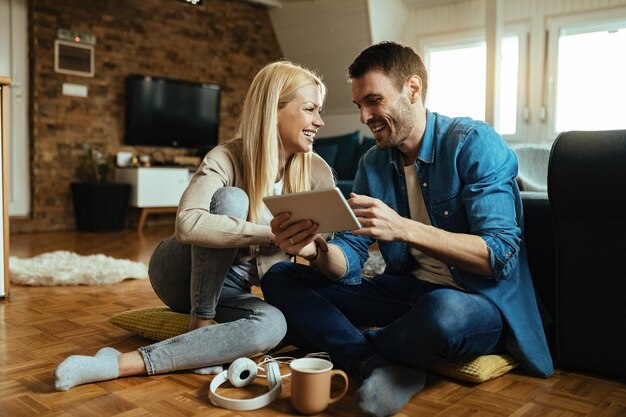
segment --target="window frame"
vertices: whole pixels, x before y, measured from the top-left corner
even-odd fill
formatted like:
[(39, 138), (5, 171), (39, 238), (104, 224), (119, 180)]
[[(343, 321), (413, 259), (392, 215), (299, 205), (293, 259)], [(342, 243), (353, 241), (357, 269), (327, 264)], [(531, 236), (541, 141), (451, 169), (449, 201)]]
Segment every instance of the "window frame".
[(543, 120), (545, 124), (544, 135), (548, 143), (552, 143), (561, 132), (556, 130), (556, 121), (557, 91), (559, 40), (563, 32), (567, 35), (587, 33), (597, 31), (612, 30), (618, 26), (626, 28), (626, 7), (618, 7), (613, 9), (549, 18), (546, 23), (547, 33), (546, 76), (547, 80), (544, 95), (545, 99), (543, 107), (546, 114)]
[[(510, 143), (525, 142), (529, 131), (529, 105), (528, 101), (529, 75), (529, 47), (530, 27), (529, 22), (508, 23), (503, 26), (502, 37), (517, 35), (518, 39), (518, 73), (517, 96), (516, 127), (516, 134), (502, 135), (505, 140)], [(481, 29), (475, 29), (421, 37), (417, 43), (426, 67), (429, 68), (430, 52), (470, 46), (486, 42), (485, 30)], [(499, 120), (499, 105), (495, 110), (495, 120)], [(496, 102), (500, 101), (496, 97)]]

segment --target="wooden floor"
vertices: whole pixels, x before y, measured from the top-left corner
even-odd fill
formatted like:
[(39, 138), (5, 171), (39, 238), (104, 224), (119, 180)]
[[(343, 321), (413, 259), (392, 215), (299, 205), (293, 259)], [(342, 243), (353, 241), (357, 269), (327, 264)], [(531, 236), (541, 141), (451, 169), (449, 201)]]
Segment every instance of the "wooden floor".
[[(281, 398), (262, 410), (247, 412), (233, 412), (213, 407), (208, 399), (208, 387), (211, 377), (184, 372), (150, 377), (134, 377), (76, 387), (66, 392), (56, 392), (53, 385), (53, 371), (58, 363), (71, 354), (94, 354), (101, 346), (112, 346), (122, 351), (130, 351), (150, 342), (108, 324), (107, 320), (112, 314), (129, 309), (161, 305), (146, 280), (133, 280), (106, 287), (33, 287), (11, 286), (10, 301), (0, 302), (0, 417), (61, 416), (89, 417), (94, 416), (139, 417), (146, 416), (277, 416), (296, 415), (289, 403), (289, 385), (287, 381)], [(558, 371), (547, 380), (532, 378), (513, 372), (481, 385), (467, 384), (431, 374), (425, 390), (414, 398), (398, 416), (592, 416), (599, 417), (626, 416), (626, 383), (583, 374)], [(146, 262), (158, 241), (172, 232), (169, 227), (147, 227), (140, 238), (135, 231), (109, 234), (57, 233), (21, 235), (12, 235), (10, 251), (12, 256), (27, 257), (54, 250), (68, 250), (83, 254), (103, 253), (111, 256)], [(354, 394), (359, 382), (352, 380), (348, 395), (325, 411), (324, 416), (358, 416), (359, 412), (354, 403)], [(229, 395), (249, 395), (251, 391), (263, 392), (258, 384), (250, 391), (228, 390)]]

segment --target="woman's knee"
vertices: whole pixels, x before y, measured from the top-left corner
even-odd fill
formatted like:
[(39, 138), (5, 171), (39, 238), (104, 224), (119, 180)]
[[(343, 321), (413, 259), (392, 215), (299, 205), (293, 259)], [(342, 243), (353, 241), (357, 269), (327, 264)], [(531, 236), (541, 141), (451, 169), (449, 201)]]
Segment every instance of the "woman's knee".
[(148, 269), (148, 274), (150, 282), (155, 292), (160, 299), (174, 311), (188, 313), (190, 304), (189, 297), (190, 269), (190, 245), (184, 245), (176, 241), (175, 237), (171, 236), (160, 243), (151, 256)]
[(159, 243), (151, 255), (149, 262), (149, 272), (151, 271), (158, 272), (164, 270), (168, 273), (170, 273), (172, 269), (177, 270), (182, 266), (189, 264), (190, 260), (190, 245), (181, 243), (177, 241), (175, 236), (172, 235)]
[(228, 215), (243, 219), (247, 218), (248, 213), (249, 201), (247, 194), (240, 188), (236, 187), (222, 187), (217, 190), (213, 196), (210, 207), (211, 214)]
[(251, 335), (253, 343), (261, 349), (259, 350), (268, 350), (279, 344), (284, 338), (287, 332), (287, 325), (285, 317), (279, 309), (268, 304), (266, 304), (261, 311), (257, 312), (257, 318), (259, 322), (259, 331), (255, 332)]

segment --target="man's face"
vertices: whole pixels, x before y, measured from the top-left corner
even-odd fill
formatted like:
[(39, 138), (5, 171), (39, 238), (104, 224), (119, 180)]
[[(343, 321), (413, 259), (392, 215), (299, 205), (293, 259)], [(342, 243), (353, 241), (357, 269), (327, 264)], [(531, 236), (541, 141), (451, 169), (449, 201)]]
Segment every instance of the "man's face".
[(416, 127), (416, 112), (412, 107), (407, 86), (401, 92), (396, 88), (391, 78), (379, 71), (370, 71), (359, 77), (352, 80), (352, 93), (353, 101), (359, 109), (361, 122), (368, 125), (373, 134), (379, 149), (397, 147), (404, 143)]

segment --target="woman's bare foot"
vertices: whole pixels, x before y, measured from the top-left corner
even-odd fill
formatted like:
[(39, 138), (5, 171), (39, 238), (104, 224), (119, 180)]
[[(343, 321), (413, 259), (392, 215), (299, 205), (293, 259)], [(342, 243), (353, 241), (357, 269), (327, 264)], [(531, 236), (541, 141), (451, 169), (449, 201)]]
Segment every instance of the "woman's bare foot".
[(209, 326), (217, 323), (215, 320), (211, 319), (201, 319), (196, 317), (192, 317), (189, 324), (188, 329), (188, 331), (190, 331), (203, 327)]

